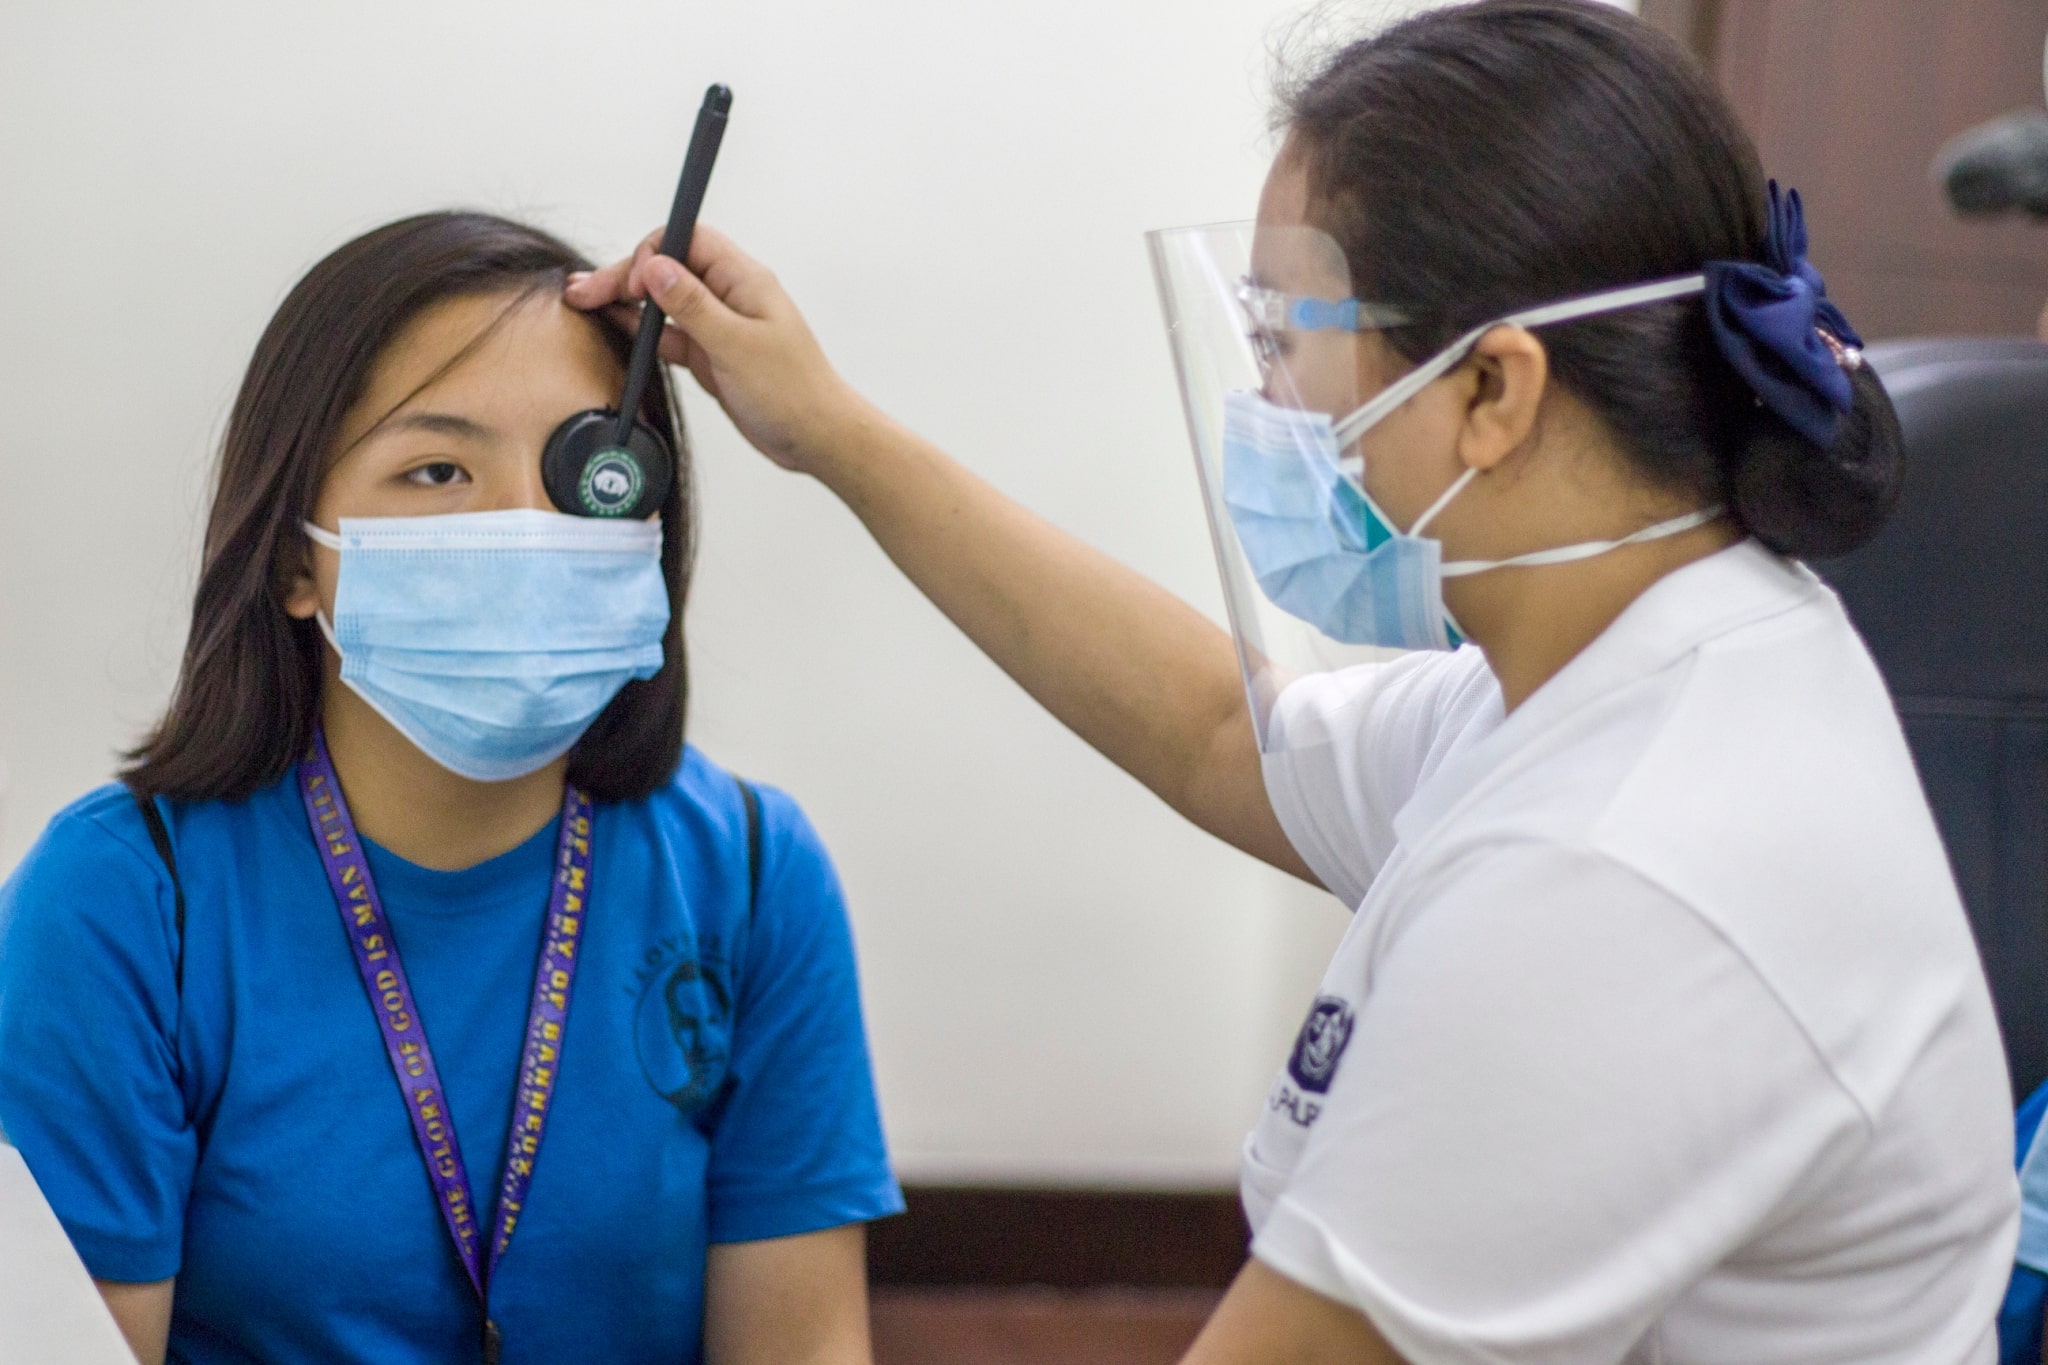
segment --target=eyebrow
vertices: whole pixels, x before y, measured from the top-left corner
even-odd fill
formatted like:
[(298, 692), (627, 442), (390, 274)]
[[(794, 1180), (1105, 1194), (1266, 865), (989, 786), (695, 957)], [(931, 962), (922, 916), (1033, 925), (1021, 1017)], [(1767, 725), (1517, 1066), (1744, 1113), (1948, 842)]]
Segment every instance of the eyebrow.
[(392, 417), (380, 425), (387, 431), (410, 431), (415, 430), (475, 440), (489, 440), (498, 434), (494, 429), (457, 414), (432, 411), (417, 411)]

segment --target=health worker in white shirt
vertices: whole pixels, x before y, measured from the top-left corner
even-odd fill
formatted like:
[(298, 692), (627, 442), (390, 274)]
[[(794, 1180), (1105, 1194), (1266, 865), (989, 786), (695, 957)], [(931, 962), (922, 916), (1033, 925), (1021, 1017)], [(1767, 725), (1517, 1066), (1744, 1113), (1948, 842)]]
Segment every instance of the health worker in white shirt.
[(1237, 636), (1033, 516), (848, 390), (771, 274), (704, 228), (684, 270), (651, 251), (571, 283), (570, 301), (591, 308), (651, 294), (673, 318), (669, 358), (688, 367), (764, 454), (831, 487), (932, 601), (1052, 712), (1197, 824), (1262, 859), (1325, 885), (1357, 910), (1243, 1157), (1253, 1256), (1187, 1358), (1189, 1365), (1637, 1363), (1988, 1362), (2016, 1235), (2010, 1096), (1990, 999), (1947, 864), (1884, 685), (1835, 596), (1798, 561), (1846, 552), (1878, 531), (1901, 486), (1901, 437), (1888, 398), (1809, 262), (1797, 195), (1779, 194), (1724, 99), (1678, 46), (1620, 10), (1573, 0), (1490, 0), (1426, 14), (1350, 46), (1283, 95), (1286, 135), (1251, 225), (1154, 234), (1152, 244)]

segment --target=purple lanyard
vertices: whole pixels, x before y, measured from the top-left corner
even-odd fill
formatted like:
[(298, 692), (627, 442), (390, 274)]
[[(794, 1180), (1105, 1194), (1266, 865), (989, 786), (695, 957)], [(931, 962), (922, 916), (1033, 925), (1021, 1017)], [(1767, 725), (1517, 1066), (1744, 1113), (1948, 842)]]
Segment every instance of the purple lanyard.
[(297, 768), (303, 803), (367, 993), (375, 1011), (393, 1071), (407, 1106), (418, 1145), (446, 1225), (484, 1313), (483, 1358), (494, 1365), (500, 1349), (499, 1331), (489, 1316), (487, 1290), (493, 1270), (509, 1244), (526, 1199), (555, 1086), (589, 885), (593, 812), (589, 799), (572, 784), (565, 790), (554, 876), (529, 1014), (488, 1262), (481, 1262), (479, 1216), (438, 1071), (398, 951), (321, 732), (316, 727), (312, 747)]

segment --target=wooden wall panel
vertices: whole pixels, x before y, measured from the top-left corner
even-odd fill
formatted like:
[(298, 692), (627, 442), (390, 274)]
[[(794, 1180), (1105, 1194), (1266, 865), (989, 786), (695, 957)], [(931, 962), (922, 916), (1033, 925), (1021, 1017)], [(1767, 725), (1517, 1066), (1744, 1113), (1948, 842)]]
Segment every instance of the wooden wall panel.
[(1954, 216), (1929, 174), (1934, 152), (1950, 137), (1992, 116), (2042, 104), (2042, 47), (2048, 36), (2048, 0), (1718, 0), (1709, 62), (1758, 143), (1767, 173), (1800, 190), (1807, 204), (1814, 259), (1852, 320), (1869, 339), (1938, 333), (2032, 334), (2048, 296), (2048, 227), (2021, 219), (1974, 223)]

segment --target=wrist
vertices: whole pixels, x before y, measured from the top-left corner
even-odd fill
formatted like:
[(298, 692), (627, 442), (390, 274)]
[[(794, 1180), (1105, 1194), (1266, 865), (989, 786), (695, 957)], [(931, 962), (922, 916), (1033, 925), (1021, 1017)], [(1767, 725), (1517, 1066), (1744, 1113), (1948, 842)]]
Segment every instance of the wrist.
[(885, 452), (887, 434), (896, 425), (883, 413), (837, 377), (830, 392), (812, 406), (812, 414), (791, 451), (793, 468), (818, 480), (847, 502), (852, 502), (861, 484)]

